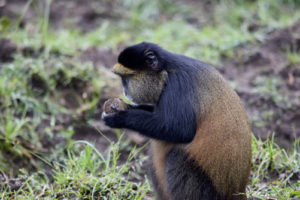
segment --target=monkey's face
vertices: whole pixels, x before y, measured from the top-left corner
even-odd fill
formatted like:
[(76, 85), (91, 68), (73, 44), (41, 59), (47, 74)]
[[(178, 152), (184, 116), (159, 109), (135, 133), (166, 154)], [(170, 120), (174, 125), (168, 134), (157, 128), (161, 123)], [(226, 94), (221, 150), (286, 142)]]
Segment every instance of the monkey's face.
[(159, 98), (164, 86), (164, 84), (166, 77), (166, 73), (164, 72), (157, 73), (149, 71), (142, 71), (138, 73), (130, 76), (121, 76), (124, 90), (125, 96), (134, 103), (139, 104), (154, 104), (154, 105), (158, 102)]
[(119, 61), (113, 68), (113, 72), (117, 74), (121, 77), (125, 95), (130, 100), (134, 103), (139, 104), (157, 104), (161, 93), (164, 87), (165, 82), (167, 77), (167, 72), (161, 69), (161, 64), (158, 57), (153, 49), (150, 48), (148, 43), (142, 43), (137, 45), (126, 48), (119, 56), (118, 61)]

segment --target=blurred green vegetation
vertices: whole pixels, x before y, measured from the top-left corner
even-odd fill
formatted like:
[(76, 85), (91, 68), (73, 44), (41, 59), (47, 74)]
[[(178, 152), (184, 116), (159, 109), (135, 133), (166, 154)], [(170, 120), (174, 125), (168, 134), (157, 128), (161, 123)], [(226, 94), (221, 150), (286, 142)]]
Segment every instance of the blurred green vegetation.
[[(16, 21), (6, 16), (0, 18), (0, 38), (10, 39), (18, 46), (11, 62), (0, 63), (0, 109), (2, 114), (0, 118), (0, 185), (0, 199), (33, 199), (38, 198), (55, 199), (59, 198), (104, 199), (142, 199), (152, 195), (148, 181), (144, 176), (145, 172), (141, 168), (141, 163), (147, 159), (140, 149), (128, 144), (128, 139), (123, 139), (117, 130), (118, 142), (110, 142), (110, 148), (105, 152), (99, 152), (91, 143), (73, 140), (74, 128), (81, 121), (88, 124), (94, 124), (99, 102), (103, 96), (102, 92), (108, 85), (105, 69), (93, 66), (91, 62), (85, 62), (80, 59), (82, 52), (93, 46), (110, 48), (115, 52), (120, 46), (145, 41), (157, 43), (169, 50), (197, 58), (221, 67), (223, 57), (230, 58), (236, 57), (234, 49), (249, 43), (254, 45), (264, 41), (269, 32), (294, 24), (300, 20), (300, 2), (296, 0), (241, 0), (211, 1), (207, 9), (205, 3), (163, 0), (146, 1), (138, 0), (114, 0), (110, 2), (115, 8), (110, 12), (117, 17), (104, 19), (99, 27), (85, 31), (74, 24), (67, 28), (54, 28), (49, 17), (50, 7), (54, 1), (47, 0), (44, 6), (40, 6), (33, 0), (28, 0)], [(280, 199), (300, 199), (299, 187), (300, 161), (299, 154), (300, 149), (299, 140), (295, 142), (294, 147), (288, 152), (282, 149), (272, 140), (262, 141), (253, 139), (253, 161), (251, 182), (248, 187), (248, 196), (263, 199), (273, 198)], [(253, 81), (257, 86), (255, 92), (267, 96), (278, 104), (284, 104), (286, 97), (279, 92), (277, 88), (283, 81), (278, 77), (258, 78)], [(38, 10), (38, 17), (33, 19), (22, 29), (19, 25), (31, 6)], [(284, 53), (292, 65), (300, 62), (298, 51), (288, 50)], [(122, 151), (127, 151), (128, 159), (121, 165), (117, 164)], [(263, 113), (267, 119), (275, 114), (271, 111)], [(15, 189), (10, 181), (21, 182)]]
[[(255, 42), (264, 40), (266, 34), (275, 29), (285, 27), (298, 21), (300, 17), (300, 11), (299, 2), (296, 0), (287, 1), (283, 0), (277, 0), (235, 1), (231, 0), (219, 1), (211, 1), (214, 6), (213, 10), (208, 11), (198, 5), (197, 10), (191, 5), (180, 1), (175, 4), (169, 0), (145, 2), (140, 0), (136, 1), (131, 0), (121, 1), (114, 0), (118, 7), (111, 11), (119, 16), (118, 20), (106, 20), (101, 23), (100, 27), (86, 33), (83, 33), (75, 27), (71, 29), (52, 30), (48, 25), (48, 18), (43, 13), (37, 21), (38, 26), (31, 30), (5, 31), (3, 36), (11, 39), (18, 43), (26, 46), (39, 47), (43, 45), (49, 50), (58, 51), (62, 53), (72, 54), (81, 49), (85, 49), (91, 45), (104, 46), (114, 48), (121, 43), (135, 43), (143, 41), (151, 41), (167, 48), (170, 50), (190, 56), (200, 58), (204, 61), (214, 64), (220, 64), (220, 55), (233, 56), (233, 49), (242, 44), (249, 42)], [(188, 19), (196, 19), (196, 25), (188, 23)], [(252, 26), (261, 27), (256, 31), (251, 31)], [(47, 13), (47, 5), (44, 12)], [(7, 21), (5, 17), (2, 21)], [(204, 15), (212, 15), (208, 17)], [(3, 24), (11, 24), (7, 22)]]

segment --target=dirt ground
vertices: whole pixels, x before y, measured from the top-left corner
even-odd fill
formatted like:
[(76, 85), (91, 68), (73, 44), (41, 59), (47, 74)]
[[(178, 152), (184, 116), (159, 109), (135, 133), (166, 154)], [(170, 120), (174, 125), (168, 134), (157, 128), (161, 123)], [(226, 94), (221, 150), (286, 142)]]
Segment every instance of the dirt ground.
[[(293, 49), (300, 53), (300, 22), (287, 28), (275, 30), (269, 34), (264, 42), (257, 42), (257, 44), (249, 44), (241, 46), (235, 49), (235, 54), (234, 58), (223, 58), (222, 63), (223, 66), (218, 68), (225, 78), (236, 83), (237, 87), (237, 92), (241, 98), (245, 106), (251, 122), (253, 132), (256, 136), (264, 139), (276, 133), (275, 137), (280, 145), (288, 147), (290, 142), (300, 135), (300, 106), (295, 103), (296, 99), (300, 97), (300, 66), (291, 66), (283, 52), (287, 49)], [(79, 0), (72, 1), (63, 0), (59, 1), (54, 1), (50, 11), (50, 23), (53, 28), (79, 27), (83, 32), (87, 32), (97, 27), (105, 19), (117, 20), (122, 17), (113, 2), (107, 1)], [(117, 57), (117, 53), (108, 48), (96, 46), (92, 46), (83, 52), (80, 58), (83, 61), (92, 61), (95, 67), (103, 67), (110, 68), (115, 62)], [(109, 144), (107, 140), (100, 135), (95, 128), (85, 125), (83, 120), (80, 126), (76, 126), (75, 131), (74, 139), (86, 139), (92, 141), (96, 141), (96, 146), (101, 151), (105, 151)], [(11, 41), (4, 39), (0, 39), (0, 62), (11, 62), (13, 59), (13, 53), (20, 51), (27, 54), (35, 55), (31, 48), (18, 46)], [(283, 81), (274, 89), (286, 98), (284, 101), (278, 101), (268, 94), (258, 94), (256, 90), (259, 83), (259, 79), (267, 79), (270, 78), (278, 78)], [(2, 0), (0, 7), (0, 16), (8, 16), (17, 19), (19, 18), (21, 9), (24, 8), (27, 1), (13, 0)], [(24, 16), (20, 24), (21, 28), (32, 21), (39, 14), (37, 9), (30, 7)], [(103, 88), (104, 95), (99, 101), (98, 109), (94, 117), (100, 119), (102, 105), (104, 101), (112, 96), (110, 93), (111, 89)], [(103, 123), (99, 120), (97, 127), (109, 138), (115, 142), (117, 139), (113, 131), (103, 125)], [(120, 92), (120, 88), (115, 88), (114, 94)], [(254, 27), (252, 31), (256, 31), (259, 27)], [(34, 5), (41, 8), (44, 5)], [(266, 116), (269, 111), (272, 114)], [(71, 120), (66, 123), (73, 123)]]
[[(287, 147), (290, 141), (300, 136), (300, 105), (296, 103), (300, 96), (300, 65), (290, 65), (284, 53), (288, 49), (293, 49), (300, 54), (300, 23), (297, 24), (281, 30), (276, 30), (270, 33), (265, 41), (256, 45), (247, 45), (238, 47), (235, 51), (236, 56), (232, 59), (224, 59), (225, 66), (220, 72), (229, 80), (233, 80), (237, 82), (238, 87), (237, 91), (245, 106), (249, 117), (252, 122), (252, 130), (256, 136), (266, 139), (274, 133), (278, 143), (283, 146)], [(274, 84), (278, 93), (286, 98), (282, 102), (278, 102), (267, 93), (257, 94), (255, 91), (257, 87), (257, 78), (264, 79), (273, 78), (282, 80), (278, 86)], [(273, 111), (272, 115), (268, 117), (264, 116), (264, 111)], [(254, 122), (264, 121), (266, 122), (262, 127)], [(287, 105), (292, 105), (291, 108)]]

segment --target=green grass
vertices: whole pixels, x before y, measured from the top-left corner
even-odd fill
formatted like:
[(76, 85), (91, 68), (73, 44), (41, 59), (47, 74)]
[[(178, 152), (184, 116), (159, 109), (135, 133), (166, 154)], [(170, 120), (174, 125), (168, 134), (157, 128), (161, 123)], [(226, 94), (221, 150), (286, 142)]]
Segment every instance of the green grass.
[[(2, 199), (8, 199), (12, 198), (19, 199), (32, 199), (37, 196), (48, 199), (66, 198), (97, 199), (140, 199), (151, 192), (150, 186), (147, 180), (140, 177), (141, 172), (137, 172), (138, 167), (134, 167), (135, 159), (143, 160), (148, 159), (139, 153), (143, 147), (138, 149), (133, 148), (124, 164), (118, 166), (118, 161), (120, 154), (120, 148), (123, 141), (122, 138), (116, 143), (112, 143), (105, 155), (102, 154), (95, 149), (92, 144), (85, 141), (79, 141), (70, 144), (66, 150), (67, 154), (58, 161), (53, 161), (49, 164), (53, 173), (51, 179), (42, 170), (32, 174), (20, 170), (20, 174), (18, 178), (22, 181), (21, 187), (17, 190), (13, 191), (3, 183), (1, 185)], [(300, 198), (299, 190), (299, 186), (300, 165), (298, 161), (300, 157), (299, 153), (300, 149), (299, 141), (295, 142), (293, 147), (288, 152), (280, 147), (271, 139), (264, 142), (253, 137), (252, 147), (253, 149), (252, 166), (251, 181), (247, 188), (248, 197), (263, 199), (268, 199), (273, 198), (281, 200)], [(132, 181), (132, 177), (139, 177), (137, 181)]]
[(122, 165), (118, 165), (120, 143), (124, 141), (121, 138), (118, 143), (112, 143), (109, 149), (106, 153), (105, 157), (91, 144), (85, 141), (77, 141), (73, 143), (66, 149), (67, 154), (58, 161), (53, 161), (49, 164), (51, 168), (52, 175), (51, 179), (42, 171), (37, 172), (30, 175), (26, 173), (17, 178), (24, 180), (18, 189), (14, 191), (4, 183), (0, 185), (2, 193), (0, 197), (3, 199), (34, 199), (37, 197), (45, 199), (71, 199), (75, 198), (86, 199), (128, 199), (141, 200), (144, 195), (150, 190), (148, 181), (131, 181), (132, 174), (137, 173), (132, 163), (134, 159), (142, 159), (137, 155), (141, 148), (137, 149), (133, 148), (129, 154), (128, 158)]
[(288, 151), (279, 147), (274, 141), (273, 138), (269, 139), (264, 142), (253, 138), (252, 146), (253, 150), (252, 163), (252, 171), (251, 182), (248, 188), (248, 195), (251, 197), (255, 197), (261, 199), (270, 199), (274, 198), (279, 200), (292, 199), (296, 199), (300, 198), (300, 184), (299, 180), (300, 174), (300, 162), (299, 164), (300, 156), (300, 145), (299, 140), (295, 141), (292, 147)]
[[(118, 21), (112, 21), (108, 20), (104, 21), (100, 27), (85, 34), (83, 34), (76, 29), (71, 29), (55, 31), (48, 27), (48, 19), (46, 15), (41, 16), (37, 21), (38, 26), (33, 29), (30, 27), (24, 30), (15, 32), (5, 31), (3, 36), (11, 39), (23, 45), (37, 47), (43, 45), (50, 51), (52, 50), (67, 54), (74, 54), (80, 49), (82, 50), (93, 45), (110, 47), (114, 49), (121, 43), (134, 43), (146, 40), (158, 43), (172, 51), (199, 58), (204, 61), (214, 64), (220, 64), (221, 56), (234, 57), (233, 49), (238, 46), (246, 43), (264, 40), (266, 34), (276, 28), (284, 27), (294, 23), (300, 19), (300, 5), (295, 1), (287, 2), (283, 0), (272, 1), (272, 0), (263, 1), (263, 0), (242, 2), (230, 0), (219, 3), (215, 2), (215, 12), (211, 21), (203, 22), (199, 21), (201, 28), (192, 25), (186, 22), (185, 16), (199, 17), (191, 12), (194, 8), (189, 5), (177, 5), (165, 0), (146, 4), (141, 1), (130, 1), (118, 2), (122, 7), (113, 12), (122, 16)], [(249, 32), (248, 27), (254, 24), (260, 27), (259, 31)], [(161, 19), (161, 16), (165, 16), (166, 20)], [(201, 4), (198, 9), (202, 11)], [(44, 12), (47, 13), (47, 6)]]
[[(100, 94), (101, 88), (105, 86), (104, 80), (98, 79), (99, 73), (88, 64), (83, 64), (78, 61), (65, 57), (50, 56), (46, 57), (42, 56), (35, 58), (30, 58), (17, 55), (12, 63), (2, 64), (0, 71), (0, 107), (2, 114), (0, 117), (0, 149), (9, 154), (5, 156), (17, 159), (23, 158), (33, 166), (37, 167), (32, 154), (38, 153), (43, 150), (41, 142), (47, 138), (50, 140), (54, 137), (54, 131), (64, 122), (63, 115), (70, 115), (75, 119), (79, 117), (84, 111), (86, 115), (95, 110)], [(0, 158), (2, 167), (5, 171), (14, 170), (14, 159), (10, 159), (6, 158)], [(65, 127), (59, 128), (64, 141), (68, 141), (72, 135), (69, 133), (73, 125)], [(62, 100), (69, 97), (67, 96), (72, 96), (72, 107), (67, 107), (68, 105)], [(85, 90), (85, 95), (79, 92), (79, 90)], [(91, 88), (86, 91), (85, 88)], [(45, 123), (50, 125), (41, 125)]]
[[(168, 0), (145, 3), (141, 1), (113, 1), (120, 6), (114, 12), (122, 17), (116, 20), (104, 20), (100, 27), (85, 33), (76, 27), (65, 29), (53, 30), (49, 22), (48, 13), (51, 1), (47, 1), (47, 6), (38, 12), (43, 14), (30, 23), (35, 26), (25, 26), (24, 30), (17, 27), (33, 1), (28, 1), (16, 22), (6, 17), (0, 17), (0, 37), (10, 39), (16, 43), (19, 49), (14, 56), (14, 61), (7, 63), (0, 63), (0, 119), (0, 199), (33, 199), (37, 198), (50, 199), (142, 199), (153, 194), (141, 165), (148, 157), (140, 153), (141, 149), (128, 144), (128, 140), (122, 138), (120, 132), (116, 131), (118, 142), (112, 143), (106, 152), (98, 152), (93, 145), (84, 141), (73, 142), (74, 128), (78, 121), (87, 124), (92, 123), (98, 110), (97, 105), (102, 96), (102, 88), (115, 87), (113, 79), (102, 66), (93, 66), (80, 60), (81, 52), (92, 46), (111, 48), (114, 52), (122, 44), (130, 44), (146, 40), (158, 43), (167, 49), (217, 65), (222, 65), (222, 57), (235, 58), (235, 48), (245, 44), (256, 44), (262, 42), (270, 31), (293, 24), (300, 19), (300, 6), (297, 0), (275, 0), (237, 1), (232, 0), (222, 1), (212, 1), (215, 7), (214, 12), (209, 19), (198, 17), (199, 12), (205, 12), (201, 6), (196, 9), (188, 4), (174, 3)], [(255, 197), (261, 199), (300, 199), (300, 189), (299, 178), (300, 174), (299, 155), (300, 149), (298, 139), (288, 151), (281, 148), (272, 140), (262, 141), (253, 138), (253, 157), (251, 181), (247, 189), (249, 197)], [(255, 81), (255, 94), (264, 95), (280, 105), (285, 102), (285, 97), (276, 87), (282, 83), (281, 78), (271, 77), (264, 79), (258, 77)], [(291, 65), (299, 64), (298, 52), (288, 51), (284, 53)], [(23, 55), (21, 49), (25, 47), (31, 47), (36, 56)], [(198, 18), (198, 25), (188, 23), (185, 16)], [(252, 32), (248, 29), (252, 24), (261, 27), (256, 31)], [(270, 118), (275, 114), (271, 111), (264, 111), (265, 118)], [(128, 159), (123, 161), (120, 156), (125, 151)], [(72, 106), (65, 102), (68, 97), (73, 100)], [(11, 181), (20, 182), (15, 189)], [(73, 119), (72, 123), (67, 121), (68, 116)], [(48, 146), (43, 143), (50, 142)]]

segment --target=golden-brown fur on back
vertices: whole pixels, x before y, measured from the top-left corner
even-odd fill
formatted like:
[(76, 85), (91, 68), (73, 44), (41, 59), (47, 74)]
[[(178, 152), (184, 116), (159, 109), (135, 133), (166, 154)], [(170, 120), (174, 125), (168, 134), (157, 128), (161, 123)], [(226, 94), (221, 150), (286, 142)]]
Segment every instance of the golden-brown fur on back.
[(227, 199), (244, 199), (246, 196), (230, 196), (234, 193), (245, 193), (245, 187), (248, 181), (250, 171), (251, 151), (251, 133), (246, 113), (237, 95), (216, 71), (205, 71), (207, 77), (206, 80), (206, 85), (210, 88), (202, 89), (210, 94), (204, 96), (200, 93), (202, 101), (199, 107), (201, 115), (198, 116), (198, 125), (196, 135), (192, 143), (187, 146), (187, 151), (190, 152), (191, 158), (196, 160), (212, 180), (218, 192), (226, 196)]

